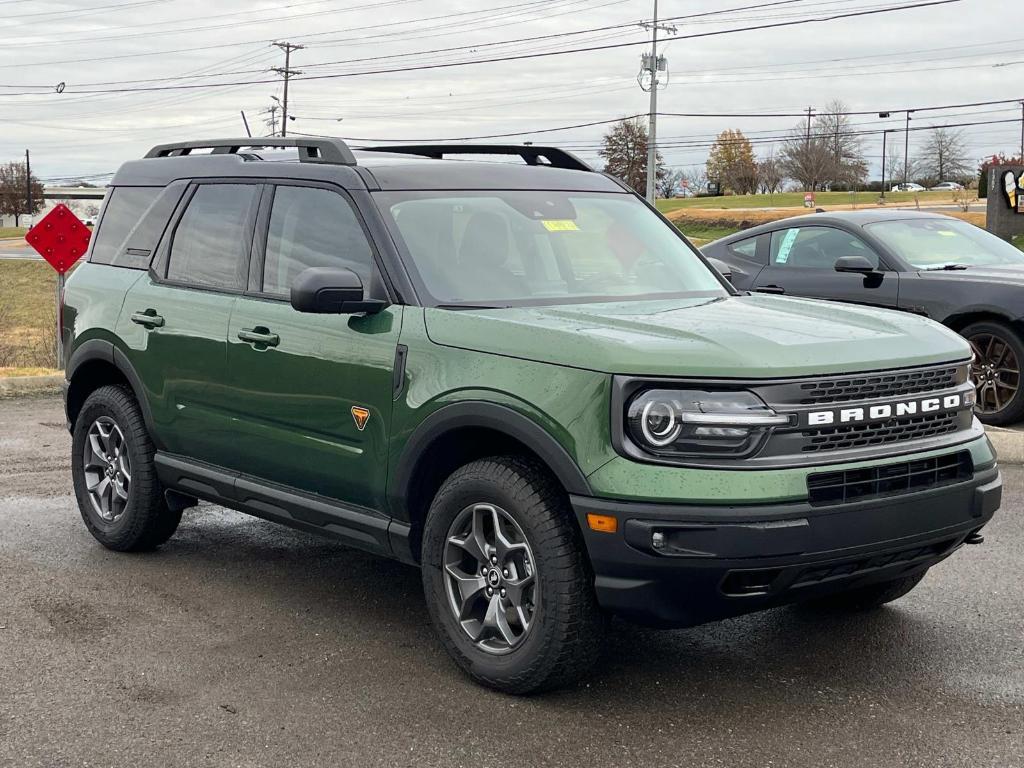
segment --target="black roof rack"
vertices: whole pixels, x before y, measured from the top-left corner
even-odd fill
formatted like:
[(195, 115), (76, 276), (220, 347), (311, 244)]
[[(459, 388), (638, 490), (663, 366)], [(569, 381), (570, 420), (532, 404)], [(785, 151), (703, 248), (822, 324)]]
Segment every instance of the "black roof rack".
[[(385, 152), (419, 155), (441, 160), (445, 155), (465, 154), (470, 155), (518, 155), (529, 165), (548, 165), (559, 168), (586, 171), (594, 171), (589, 165), (568, 151), (552, 147), (513, 145), (451, 144), (408, 144), (357, 148), (362, 151)], [(542, 164), (541, 159), (547, 161)]]
[(295, 147), (299, 149), (299, 158), (301, 162), (347, 165), (356, 165), (357, 161), (349, 147), (343, 140), (334, 138), (306, 138), (249, 137), (245, 138), (217, 139), (170, 143), (155, 146), (146, 153), (145, 158), (188, 156), (193, 149), (213, 149), (212, 154), (239, 154), (242, 148), (255, 148), (270, 147), (274, 148)]

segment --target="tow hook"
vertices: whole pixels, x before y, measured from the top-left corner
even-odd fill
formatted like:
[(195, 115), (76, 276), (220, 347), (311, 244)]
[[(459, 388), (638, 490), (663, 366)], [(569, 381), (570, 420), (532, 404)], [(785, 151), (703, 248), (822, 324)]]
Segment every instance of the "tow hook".
[(970, 545), (982, 544), (985, 540), (983, 536), (978, 532), (973, 532), (965, 538), (964, 543)]

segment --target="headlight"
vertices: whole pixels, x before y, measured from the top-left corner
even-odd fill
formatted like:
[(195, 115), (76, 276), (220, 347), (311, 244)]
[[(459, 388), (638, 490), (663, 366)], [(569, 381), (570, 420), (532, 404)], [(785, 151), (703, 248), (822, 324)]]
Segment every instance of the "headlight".
[(754, 394), (746, 391), (720, 392), (652, 389), (641, 392), (628, 403), (626, 416), (627, 430), (635, 445), (650, 453), (667, 457), (694, 456), (744, 456), (755, 450), (771, 428), (791, 424), (790, 417), (773, 411)]

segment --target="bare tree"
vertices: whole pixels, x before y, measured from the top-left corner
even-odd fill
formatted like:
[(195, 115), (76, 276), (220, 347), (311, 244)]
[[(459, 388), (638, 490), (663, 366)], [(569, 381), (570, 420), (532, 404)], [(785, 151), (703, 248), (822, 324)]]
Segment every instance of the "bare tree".
[(931, 131), (918, 159), (918, 175), (930, 185), (936, 183), (949, 180), (964, 181), (973, 175), (971, 167), (966, 161), (967, 151), (963, 131), (943, 127), (939, 127)]
[(774, 147), (771, 147), (765, 157), (758, 162), (758, 173), (760, 188), (763, 193), (774, 194), (781, 191), (784, 179), (784, 175), (781, 167), (781, 163), (775, 154)]
[(663, 176), (659, 177), (656, 184), (657, 192), (659, 197), (666, 199), (675, 197), (678, 192), (679, 184), (684, 175), (682, 170), (675, 169), (673, 170), (666, 170)]
[(687, 183), (687, 187), (691, 194), (696, 195), (706, 192), (708, 179), (706, 172), (706, 166), (702, 165), (698, 165), (693, 167), (688, 171), (684, 172), (684, 178)]
[[(602, 147), (598, 155), (605, 160), (604, 171), (620, 179), (642, 195), (646, 189), (648, 141), (647, 125), (638, 118), (620, 120), (602, 139)], [(656, 158), (656, 179), (660, 179), (665, 173), (662, 155), (658, 152)]]
[(826, 141), (815, 133), (808, 134), (803, 125), (798, 125), (791, 130), (788, 138), (784, 141), (780, 156), (780, 165), (785, 176), (794, 180), (806, 191), (815, 191), (821, 188), (827, 183), (832, 163), (832, 155)]
[(9, 215), (15, 217), (15, 226), (19, 226), (21, 215), (36, 213), (44, 207), (44, 187), (33, 173), (30, 180), (32, 204), (30, 210), (26, 185), (26, 164), (11, 162), (0, 166), (0, 215)]
[(867, 175), (867, 165), (864, 158), (862, 141), (851, 125), (850, 119), (845, 113), (847, 109), (844, 103), (834, 99), (815, 120), (813, 129), (827, 144), (831, 161), (828, 173), (828, 183), (833, 186), (853, 187), (864, 182)]

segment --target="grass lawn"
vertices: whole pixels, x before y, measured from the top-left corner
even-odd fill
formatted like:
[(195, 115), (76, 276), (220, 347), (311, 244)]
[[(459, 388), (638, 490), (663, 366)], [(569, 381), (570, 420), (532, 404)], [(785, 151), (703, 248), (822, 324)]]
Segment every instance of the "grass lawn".
[(1024, 252), (1024, 235), (1020, 235), (1012, 239), (1013, 244), (1018, 248)]
[[(665, 212), (681, 209), (725, 209), (781, 207), (803, 207), (804, 192), (787, 192), (770, 195), (766, 194), (750, 195), (734, 195), (715, 197), (666, 199), (657, 201), (658, 210)], [(815, 205), (824, 206), (876, 205), (880, 195), (876, 192), (819, 192), (815, 194)], [(916, 193), (916, 198), (922, 203), (953, 203), (951, 193), (941, 191)], [(909, 192), (886, 192), (886, 201), (890, 203), (915, 203), (915, 193)]]
[(22, 237), (27, 233), (27, 229), (22, 227), (0, 227), (0, 239)]
[[(26, 260), (0, 260), (0, 370), (8, 368), (36, 368), (51, 369), (55, 367), (55, 339), (56, 307), (55, 292), (56, 274), (46, 263)], [(10, 371), (3, 371), (2, 375), (10, 375)]]

